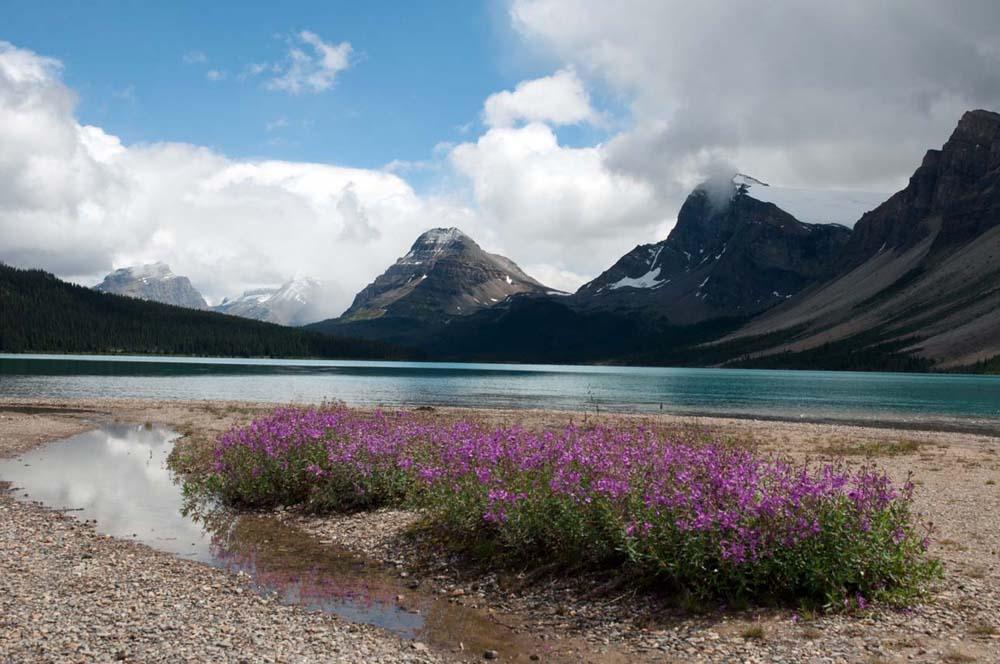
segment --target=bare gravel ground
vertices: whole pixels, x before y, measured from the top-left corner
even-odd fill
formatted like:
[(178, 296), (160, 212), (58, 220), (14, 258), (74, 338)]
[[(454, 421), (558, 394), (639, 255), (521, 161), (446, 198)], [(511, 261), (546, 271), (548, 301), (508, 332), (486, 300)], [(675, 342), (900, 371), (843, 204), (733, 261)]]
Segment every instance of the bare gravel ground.
[[(462, 602), (517, 616), (520, 627), (550, 641), (582, 640), (592, 646), (590, 660), (617, 659), (611, 651), (626, 652), (628, 661), (797, 662), (1000, 662), (1000, 437), (808, 424), (662, 416), (652, 419), (657, 425), (694, 427), (758, 442), (766, 449), (796, 458), (878, 464), (902, 482), (911, 470), (917, 486), (917, 506), (937, 529), (931, 551), (945, 562), (945, 577), (923, 603), (904, 612), (878, 608), (859, 614), (814, 616), (786, 609), (700, 610), (629, 588), (612, 577), (563, 578), (533, 571), (486, 569), (428, 548), (426, 535), (409, 534), (420, 515), (386, 510), (347, 517), (308, 518), (285, 512), (282, 517), (309, 532), (385, 562), (415, 584)], [(417, 651), (382, 632), (282, 606), (248, 591), (242, 579), (136, 545), (99, 536), (88, 526), (0, 494), (0, 661), (87, 661), (122, 656), (137, 661), (428, 661), (445, 655)], [(44, 441), (71, 435), (98, 420), (163, 423), (190, 435), (180, 443), (195, 450), (232, 423), (248, 420), (266, 407), (241, 404), (93, 400), (68, 403), (0, 401), (0, 455), (9, 455)], [(533, 411), (455, 411), (430, 412), (431, 417), (475, 416), (490, 421), (542, 426), (597, 416)], [(24, 413), (27, 405), (50, 407), (52, 412)]]

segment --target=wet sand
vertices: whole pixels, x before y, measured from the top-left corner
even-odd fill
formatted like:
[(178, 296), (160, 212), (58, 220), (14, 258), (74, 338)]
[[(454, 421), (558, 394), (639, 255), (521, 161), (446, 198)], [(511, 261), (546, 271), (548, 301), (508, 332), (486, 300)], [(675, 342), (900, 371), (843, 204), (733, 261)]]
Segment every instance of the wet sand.
[[(931, 551), (945, 562), (945, 577), (924, 602), (907, 611), (877, 609), (858, 615), (811, 616), (778, 609), (709, 611), (695, 615), (651, 597), (591, 577), (569, 580), (512, 571), (474, 569), (449, 556), (428, 557), (426, 547), (406, 533), (419, 516), (395, 510), (321, 519), (282, 514), (289, 524), (381, 562), (390, 570), (453, 602), (516, 618), (512, 627), (557, 645), (549, 652), (586, 661), (954, 661), (1000, 661), (1000, 440), (987, 435), (827, 424), (697, 417), (438, 409), (430, 417), (465, 417), (530, 426), (555, 426), (566, 421), (644, 419), (658, 426), (696, 427), (754, 441), (766, 450), (795, 458), (878, 464), (900, 481), (912, 470), (917, 487), (917, 506), (938, 530)], [(121, 658), (137, 661), (392, 661), (481, 660), (483, 653), (424, 650), (380, 630), (289, 607), (247, 591), (244, 579), (135, 544), (98, 535), (92, 526), (30, 504), (18, 502), (4, 492), (0, 502), (0, 661), (88, 661)], [(193, 452), (205, 449), (218, 432), (274, 407), (260, 404), (123, 400), (44, 400), (0, 399), (0, 456), (11, 456), (42, 443), (77, 433), (108, 421), (164, 424), (186, 435), (178, 444)]]

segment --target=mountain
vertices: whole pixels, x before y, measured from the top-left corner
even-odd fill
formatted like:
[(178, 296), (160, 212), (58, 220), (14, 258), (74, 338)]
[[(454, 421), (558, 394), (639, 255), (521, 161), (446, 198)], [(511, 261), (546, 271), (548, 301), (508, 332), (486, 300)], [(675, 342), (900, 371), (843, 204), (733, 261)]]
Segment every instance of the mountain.
[(100, 292), (65, 282), (41, 270), (22, 270), (0, 264), (0, 352), (111, 353), (254, 357), (297, 357), (379, 359), (414, 357), (408, 353), (385, 344), (306, 332), (271, 324)]
[(526, 274), (511, 259), (484, 251), (477, 243), (457, 228), (437, 228), (426, 231), (418, 237), (407, 254), (400, 258), (382, 274), (357, 294), (350, 308), (340, 317), (311, 325), (310, 329), (366, 338), (381, 339), (408, 346), (421, 347), (437, 336), (443, 327), (461, 319), (502, 304), (514, 296), (543, 296), (548, 293), (559, 293), (541, 284)]
[(329, 312), (325, 304), (329, 301), (327, 288), (322, 281), (306, 278), (299, 278), (287, 282), (276, 288), (262, 288), (245, 291), (241, 296), (232, 299), (226, 298), (218, 305), (212, 307), (212, 311), (284, 325), (300, 326), (323, 319)]
[(159, 262), (149, 264), (120, 268), (109, 274), (94, 289), (101, 292), (122, 295), (145, 300), (195, 309), (206, 309), (208, 305), (203, 297), (192, 285), (187, 277), (174, 275), (167, 264)]
[(526, 274), (511, 260), (502, 256), (485, 252), (477, 243), (457, 228), (435, 228), (427, 231), (417, 238), (409, 252), (357, 294), (351, 306), (340, 318), (344, 322), (390, 317), (437, 321), (442, 315), (453, 316), (467, 315), (519, 293), (544, 293), (550, 290)]
[(756, 350), (746, 359), (757, 366), (850, 366), (851, 358), (881, 356), (918, 363), (927, 368), (955, 368), (985, 361), (1000, 354), (1000, 114), (981, 110), (966, 112), (941, 150), (929, 150), (905, 188), (862, 217), (836, 263), (836, 273), (727, 337), (718, 347), (754, 346)]
[(662, 317), (674, 324), (691, 324), (724, 317), (748, 318), (769, 309), (831, 273), (832, 267), (851, 236), (850, 228), (837, 224), (812, 224), (802, 222), (773, 203), (759, 200), (750, 194), (751, 185), (766, 191), (768, 186), (744, 176), (738, 181), (726, 182), (722, 190), (705, 185), (693, 190), (680, 209), (676, 225), (664, 241), (636, 247), (594, 280), (579, 288), (575, 300), (584, 309), (631, 310)]

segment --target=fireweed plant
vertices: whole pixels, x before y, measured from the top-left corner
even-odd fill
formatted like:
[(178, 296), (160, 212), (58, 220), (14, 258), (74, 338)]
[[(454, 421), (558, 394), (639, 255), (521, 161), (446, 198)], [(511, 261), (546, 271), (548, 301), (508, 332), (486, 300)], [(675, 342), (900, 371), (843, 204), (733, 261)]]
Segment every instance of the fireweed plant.
[(851, 469), (830, 465), (812, 469), (763, 455), (750, 448), (688, 437), (673, 438), (643, 426), (567, 426), (559, 430), (531, 431), (516, 427), (489, 428), (470, 422), (445, 423), (397, 412), (362, 413), (343, 407), (285, 408), (221, 435), (216, 442), (214, 467), (207, 487), (230, 505), (258, 507), (300, 505), (312, 510), (355, 510), (395, 504), (422, 508), (433, 522), (464, 541), (487, 545), (495, 553), (524, 560), (595, 567), (626, 564), (641, 578), (707, 599), (776, 597), (831, 606), (863, 606), (872, 599), (899, 604), (912, 600), (939, 571), (938, 562), (927, 556), (927, 532), (912, 512), (913, 484), (895, 485), (875, 467)]

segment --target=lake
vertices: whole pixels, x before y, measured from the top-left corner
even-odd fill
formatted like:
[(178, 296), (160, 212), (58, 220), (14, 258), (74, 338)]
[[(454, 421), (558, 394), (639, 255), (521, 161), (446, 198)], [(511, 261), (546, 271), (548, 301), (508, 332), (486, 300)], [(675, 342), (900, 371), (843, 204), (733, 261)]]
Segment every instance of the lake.
[(419, 406), (457, 406), (524, 409), (533, 408), (584, 411), (647, 412), (862, 423), (1000, 433), (1000, 377), (968, 375), (544, 365), (155, 357), (131, 356), (0, 355), (0, 397), (194, 399), (213, 399), (264, 402), (317, 402), (336, 399), (352, 405)]

